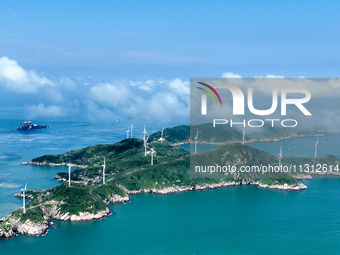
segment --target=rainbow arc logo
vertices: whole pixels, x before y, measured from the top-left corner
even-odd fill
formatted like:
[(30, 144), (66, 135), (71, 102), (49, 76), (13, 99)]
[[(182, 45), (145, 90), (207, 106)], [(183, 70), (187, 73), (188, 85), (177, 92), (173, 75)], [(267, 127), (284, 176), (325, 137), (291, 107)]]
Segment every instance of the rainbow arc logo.
[[(200, 82), (196, 82), (210, 89), (217, 97), (222, 107), (222, 102), (220, 97), (216, 90), (211, 86), (205, 83)], [(217, 103), (212, 93), (208, 90), (204, 88), (198, 87), (197, 88), (201, 90), (202, 90), (208, 94), (213, 100), (215, 104), (216, 106), (217, 104)]]

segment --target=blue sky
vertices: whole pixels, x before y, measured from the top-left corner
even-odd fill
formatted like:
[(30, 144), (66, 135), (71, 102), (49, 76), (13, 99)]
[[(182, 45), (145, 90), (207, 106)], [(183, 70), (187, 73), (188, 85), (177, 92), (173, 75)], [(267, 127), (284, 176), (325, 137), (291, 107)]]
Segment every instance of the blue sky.
[(27, 68), (58, 75), (102, 75), (122, 78), (166, 77), (164, 78), (217, 77), (223, 72), (230, 71), (244, 76), (265, 75), (269, 73), (288, 76), (324, 77), (337, 76), (340, 65), (340, 54), (338, 45), (340, 17), (338, 13), (340, 3), (336, 1), (168, 1), (12, 1), (0, 1), (0, 29), (1, 33), (0, 52), (4, 55), (14, 59)]
[[(15, 61), (16, 67), (21, 68), (26, 72), (25, 80), (15, 84), (6, 77), (2, 79), (2, 107), (8, 108), (6, 104), (9, 95), (14, 97), (14, 101), (19, 101), (28, 94), (35, 102), (26, 102), (35, 112), (40, 104), (41, 113), (58, 116), (68, 107), (74, 111), (84, 111), (89, 115), (89, 105), (105, 114), (111, 111), (113, 119), (117, 112), (118, 103), (109, 103), (93, 95), (98, 88), (111, 92), (122, 87), (128, 87), (125, 96), (133, 94), (136, 105), (129, 109), (125, 108), (124, 114), (141, 114), (137, 110), (143, 103), (151, 105), (147, 98), (157, 97), (157, 93), (168, 93), (173, 105), (169, 104), (166, 109), (172, 108), (174, 104), (179, 102), (184, 108), (176, 109), (180, 112), (188, 111), (188, 95), (179, 94), (175, 88), (187, 91), (188, 80), (192, 77), (221, 77), (224, 72), (236, 73), (244, 77), (264, 76), (269, 74), (280, 75), (287, 77), (339, 77), (340, 63), (339, 31), (340, 17), (338, 13), (340, 2), (333, 1), (157, 1), (27, 1), (5, 1), (0, 2), (0, 57), (6, 57), (8, 61)], [(78, 93), (72, 100), (66, 95)], [(32, 81), (34, 74), (39, 78)]]

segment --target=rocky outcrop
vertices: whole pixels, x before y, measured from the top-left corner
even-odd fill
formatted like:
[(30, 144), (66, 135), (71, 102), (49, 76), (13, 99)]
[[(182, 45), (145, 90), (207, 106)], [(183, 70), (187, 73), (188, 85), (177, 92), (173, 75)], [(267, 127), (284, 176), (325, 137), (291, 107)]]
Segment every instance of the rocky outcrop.
[[(23, 194), (24, 193), (20, 192), (15, 194), (12, 196), (19, 198), (23, 198)], [(33, 195), (31, 194), (29, 194), (25, 193), (25, 198), (29, 199), (33, 199)]]
[(194, 189), (198, 191), (203, 190), (214, 189), (224, 187), (235, 186), (242, 185), (240, 184), (242, 183), (233, 181), (229, 182), (227, 182), (221, 181), (223, 182), (212, 184), (207, 184), (199, 185), (195, 185), (195, 187)]
[[(53, 166), (51, 167), (58, 166), (68, 166), (68, 163), (52, 163), (44, 161), (42, 162), (22, 162), (21, 165), (29, 165), (46, 166)], [(86, 165), (80, 165), (72, 164), (72, 167), (85, 168), (89, 167)]]
[(161, 189), (155, 189), (157, 188), (150, 189), (150, 192), (157, 194), (161, 194), (163, 195), (175, 193), (182, 192), (192, 191), (195, 188), (192, 186), (181, 186), (173, 185), (175, 186), (168, 187)]
[(116, 185), (121, 189), (126, 193), (129, 194), (154, 193), (163, 195), (176, 193), (181, 192), (193, 191), (194, 190), (198, 191), (203, 190), (214, 189), (224, 187), (241, 185), (241, 184), (245, 185), (251, 183), (244, 183), (232, 181), (231, 182), (227, 182), (221, 181), (223, 182), (211, 184), (207, 184), (188, 186), (181, 186), (175, 185), (168, 187), (163, 188), (161, 189), (153, 188), (149, 189), (129, 190), (125, 187), (121, 185)]
[(293, 176), (298, 180), (306, 180), (313, 179), (313, 177), (311, 175), (307, 174), (297, 174)]
[(0, 226), (0, 238), (11, 238), (19, 234), (34, 236), (40, 236), (45, 234), (48, 230), (48, 221), (36, 222), (29, 220), (27, 220), (23, 222), (18, 218), (15, 217), (10, 214), (10, 215), (5, 218), (7, 218)]
[(192, 186), (181, 186), (175, 185), (168, 187), (167, 187), (160, 189), (154, 188), (148, 189), (130, 190), (129, 190), (125, 187), (121, 185), (118, 185), (116, 186), (123, 190), (126, 194), (135, 194), (150, 193), (161, 194), (163, 195), (176, 193), (180, 192), (184, 192), (194, 190), (194, 187)]
[(106, 209), (101, 211), (97, 211), (96, 213), (84, 212), (80, 212), (77, 214), (70, 214), (69, 212), (63, 213), (61, 212), (61, 208), (60, 206), (63, 202), (53, 201), (46, 206), (47, 205), (42, 205), (41, 208), (43, 215), (45, 219), (55, 219), (65, 221), (85, 221), (98, 220), (106, 217), (111, 214), (111, 213), (110, 209), (106, 207)]
[(277, 190), (297, 191), (307, 189), (309, 188), (306, 185), (299, 183), (291, 185), (285, 184), (281, 185), (277, 184), (271, 185), (264, 184), (259, 182), (255, 182), (250, 180), (243, 180), (241, 181), (232, 181), (228, 182), (222, 181), (218, 183), (204, 184), (200, 185), (196, 184), (192, 186), (177, 186), (175, 185), (161, 189), (157, 189), (155, 188), (149, 189), (129, 190), (125, 187), (121, 185), (116, 185), (121, 189), (128, 194), (134, 194), (151, 193), (160, 194), (164, 195), (169, 194), (181, 192), (192, 191), (192, 190), (199, 191), (219, 188), (232, 186), (247, 185), (256, 185), (260, 188), (263, 188)]
[[(83, 212), (79, 212), (79, 214), (77, 215), (71, 215), (67, 212), (66, 214), (62, 214), (59, 219), (59, 220), (70, 221), (84, 221), (99, 220), (106, 217), (111, 214), (111, 212), (109, 208), (104, 209), (106, 210), (96, 212), (96, 213)], [(57, 217), (56, 219), (58, 219)]]
[(104, 198), (104, 203), (107, 205), (111, 203), (125, 203), (130, 202), (131, 199), (129, 195), (121, 196), (116, 194), (113, 194), (109, 195), (105, 200)]
[(28, 220), (23, 223), (20, 223), (16, 225), (16, 229), (19, 234), (35, 236), (40, 236), (46, 234), (46, 233), (48, 229), (48, 222), (46, 221), (40, 223), (36, 223), (29, 220)]
[(10, 238), (14, 238), (12, 237), (16, 236), (15, 230), (13, 226), (11, 224), (7, 223), (2, 223), (0, 226), (0, 238), (8, 239)]
[(294, 191), (298, 191), (307, 189), (309, 188), (305, 185), (301, 183), (300, 183), (289, 185), (286, 183), (282, 185), (281, 184), (277, 184), (269, 185), (261, 183), (258, 183), (258, 187), (261, 188), (268, 189), (279, 190)]

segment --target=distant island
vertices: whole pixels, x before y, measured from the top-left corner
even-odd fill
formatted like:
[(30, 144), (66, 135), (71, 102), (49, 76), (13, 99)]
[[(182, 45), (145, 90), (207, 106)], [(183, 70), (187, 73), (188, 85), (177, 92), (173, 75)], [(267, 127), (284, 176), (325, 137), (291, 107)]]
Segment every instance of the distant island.
[[(164, 129), (164, 141), (160, 141), (160, 131), (153, 134), (149, 137), (148, 153), (146, 157), (143, 140), (136, 139), (125, 139), (115, 144), (97, 145), (56, 155), (44, 155), (23, 164), (29, 164), (49, 166), (72, 164), (76, 169), (71, 172), (71, 185), (68, 184), (68, 173), (58, 173), (56, 178), (64, 183), (49, 190), (27, 190), (25, 197), (31, 200), (26, 205), (26, 214), (21, 208), (2, 218), (0, 228), (0, 238), (12, 238), (18, 234), (31, 235), (44, 235), (53, 224), (52, 220), (86, 221), (103, 219), (112, 213), (107, 205), (113, 203), (126, 203), (130, 201), (130, 194), (137, 194), (150, 192), (158, 194), (168, 194), (187, 191), (197, 191), (237, 185), (256, 185), (261, 188), (285, 190), (302, 190), (308, 188), (298, 180), (312, 178), (309, 173), (273, 173), (269, 174), (251, 173), (228, 173), (215, 178), (203, 175), (198, 178), (190, 178), (190, 160), (203, 164), (231, 164), (238, 166), (243, 164), (260, 165), (270, 164), (278, 166), (278, 158), (270, 154), (255, 148), (247, 144), (241, 144), (243, 132), (221, 126), (216, 132), (209, 132), (208, 125), (204, 124), (191, 127), (187, 125)], [(265, 140), (278, 140), (307, 135), (322, 135), (316, 131), (291, 133), (273, 128), (266, 133), (250, 133), (246, 135), (246, 142)], [(334, 166), (339, 165), (339, 159), (331, 156), (319, 158), (282, 157), (282, 163), (299, 165), (308, 164), (326, 164)], [(203, 153), (191, 154), (175, 145), (192, 143), (198, 129), (200, 133), (200, 143), (207, 143), (222, 144), (218, 148)], [(153, 155), (153, 165), (151, 165), (151, 148), (155, 148), (157, 154)], [(103, 181), (103, 166), (105, 157), (105, 185)], [(15, 197), (23, 197), (23, 193), (17, 193)], [(335, 174), (328, 171), (321, 174)]]

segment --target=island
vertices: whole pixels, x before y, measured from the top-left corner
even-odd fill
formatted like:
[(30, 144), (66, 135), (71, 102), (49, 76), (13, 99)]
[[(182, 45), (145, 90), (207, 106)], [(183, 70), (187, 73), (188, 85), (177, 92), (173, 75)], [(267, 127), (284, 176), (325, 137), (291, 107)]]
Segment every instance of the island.
[[(56, 178), (64, 183), (49, 190), (27, 190), (24, 197), (30, 200), (26, 205), (26, 212), (21, 208), (0, 219), (0, 238), (11, 238), (19, 234), (37, 236), (46, 234), (49, 228), (55, 225), (51, 220), (80, 221), (99, 220), (112, 214), (108, 204), (117, 203), (126, 203), (130, 201), (130, 195), (150, 192), (158, 194), (168, 194), (189, 191), (197, 191), (239, 185), (256, 185), (260, 188), (287, 190), (303, 190), (309, 188), (298, 180), (312, 178), (311, 174), (321, 173), (290, 172), (266, 173), (248, 173), (232, 172), (224, 173), (213, 178), (207, 173), (193, 177), (190, 161), (199, 164), (217, 164), (224, 165), (229, 164), (237, 166), (246, 165), (278, 165), (278, 157), (240, 142), (242, 138), (242, 132), (228, 128), (220, 128), (218, 132), (209, 132), (205, 124), (194, 126), (184, 125), (164, 130), (164, 140), (160, 140), (161, 132), (156, 132), (150, 136), (146, 152), (144, 141), (139, 139), (129, 138), (113, 144), (101, 144), (56, 155), (44, 155), (24, 164), (30, 164), (48, 166), (69, 165), (74, 169), (71, 173), (70, 185), (68, 181), (68, 173), (62, 172), (57, 174)], [(300, 133), (286, 133), (272, 128), (268, 134), (252, 133), (247, 134), (247, 142), (258, 140), (280, 140), (298, 136), (311, 135), (320, 135), (320, 132)], [(326, 164), (335, 168), (339, 163), (339, 159), (331, 156), (317, 158), (283, 157), (281, 163), (287, 165)], [(193, 143), (196, 130), (200, 130), (200, 143), (207, 143), (222, 144), (218, 148), (202, 153), (193, 154), (178, 147), (178, 144)], [(321, 174), (337, 174), (330, 171), (326, 171)], [(15, 197), (23, 197), (23, 193), (17, 193)], [(102, 174), (105, 167), (105, 176)]]

